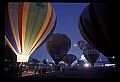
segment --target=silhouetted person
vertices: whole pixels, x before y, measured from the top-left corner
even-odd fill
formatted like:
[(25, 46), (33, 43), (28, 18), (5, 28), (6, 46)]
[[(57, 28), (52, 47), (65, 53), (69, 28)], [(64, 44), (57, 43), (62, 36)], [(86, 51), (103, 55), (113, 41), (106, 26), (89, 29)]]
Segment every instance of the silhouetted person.
[(38, 72), (41, 77), (42, 75), (42, 66), (40, 64), (39, 67)]
[(28, 73), (29, 67), (30, 66), (26, 66), (26, 73)]
[(22, 74), (22, 63), (20, 63), (19, 66), (19, 76), (23, 75)]
[(18, 76), (19, 72), (19, 66), (16, 62), (14, 72), (15, 77), (16, 76)]
[(35, 73), (35, 76), (38, 71), (38, 66), (35, 66), (35, 70), (34, 75)]
[(43, 74), (44, 73), (46, 73), (47, 69), (47, 64), (42, 64), (41, 66)]

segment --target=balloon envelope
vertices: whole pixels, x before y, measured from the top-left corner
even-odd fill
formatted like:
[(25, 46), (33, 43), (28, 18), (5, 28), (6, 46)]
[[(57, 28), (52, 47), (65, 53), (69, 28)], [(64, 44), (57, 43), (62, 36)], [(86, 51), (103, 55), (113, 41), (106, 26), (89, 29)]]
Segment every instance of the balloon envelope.
[(43, 63), (46, 64), (48, 63), (48, 60), (47, 59), (43, 59)]
[(112, 56), (116, 55), (115, 48), (116, 48), (115, 45), (116, 44), (115, 39), (116, 41), (115, 36), (115, 29), (117, 28), (114, 28), (116, 24), (115, 24), (116, 19), (115, 14), (116, 14), (113, 4), (105, 3), (92, 3), (94, 4), (90, 4), (85, 8), (80, 16), (78, 24), (80, 31), (83, 36), (88, 43), (89, 43), (102, 53), (106, 56), (108, 57), (112, 57)]
[(83, 50), (83, 49), (85, 45), (85, 41), (84, 40), (80, 40), (79, 42), (78, 40), (78, 45), (81, 50)]
[(68, 64), (69, 66), (77, 59), (76, 55), (70, 54), (66, 54), (63, 58), (62, 60)]
[(63, 34), (61, 34), (57, 33), (57, 34), (50, 35), (52, 36), (47, 40), (46, 44), (46, 48), (48, 52), (52, 58), (55, 62), (57, 65), (59, 62), (59, 60), (60, 62), (66, 53), (67, 53), (71, 46), (71, 41), (67, 35)]
[[(93, 46), (97, 49), (97, 47), (95, 46), (95, 44), (93, 44), (93, 42), (89, 38), (90, 36), (89, 34), (87, 34), (88, 32), (86, 31), (86, 25), (84, 22), (85, 19), (90, 20), (90, 17), (89, 17), (89, 12), (85, 12), (88, 11), (88, 6), (87, 7), (85, 7), (84, 11), (82, 13), (80, 16), (78, 21), (78, 27), (79, 27), (79, 29), (82, 36), (83, 36), (84, 39), (86, 40), (87, 42)], [(84, 13), (86, 13), (84, 14)], [(85, 17), (87, 17), (85, 18)], [(84, 15), (85, 15), (85, 16)], [(83, 20), (84, 19), (84, 20)], [(92, 25), (91, 25), (92, 26)], [(90, 26), (89, 27), (90, 27)], [(87, 33), (86, 32), (87, 32)]]
[(84, 57), (88, 60), (89, 64), (90, 62), (93, 67), (94, 65), (94, 64), (99, 57), (100, 54), (101, 53), (89, 44), (87, 43), (84, 50), (83, 51)]
[(26, 58), (26, 60), (21, 59), (17, 62), (27, 62), (30, 55), (38, 46), (42, 45), (44, 41), (48, 38), (49, 34), (51, 34), (52, 31), (53, 33), (54, 25), (56, 20), (56, 16), (55, 12), (50, 3), (45, 3), (27, 2), (7, 2), (9, 3), (5, 5), (5, 40), (7, 43), (17, 56), (17, 57)]
[(79, 65), (84, 65), (85, 62), (79, 58), (78, 57), (77, 62)]

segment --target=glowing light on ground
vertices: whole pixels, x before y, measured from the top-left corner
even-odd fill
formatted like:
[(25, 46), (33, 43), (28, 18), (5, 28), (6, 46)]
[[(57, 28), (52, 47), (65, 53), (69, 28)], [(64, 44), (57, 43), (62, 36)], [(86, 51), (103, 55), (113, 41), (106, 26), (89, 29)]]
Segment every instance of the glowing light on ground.
[(87, 62), (86, 64), (85, 62), (84, 67), (89, 67), (90, 66)]
[(74, 46), (77, 46), (75, 43)]
[(83, 54), (82, 56), (81, 54), (81, 60), (86, 59)]

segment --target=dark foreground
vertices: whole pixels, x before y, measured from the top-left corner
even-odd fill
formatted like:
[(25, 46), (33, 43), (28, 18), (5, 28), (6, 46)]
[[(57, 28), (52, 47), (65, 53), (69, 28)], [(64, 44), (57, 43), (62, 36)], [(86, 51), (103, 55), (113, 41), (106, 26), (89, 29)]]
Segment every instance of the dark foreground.
[(116, 71), (112, 70), (67, 70), (65, 71), (64, 71), (60, 72), (62, 71), (50, 72), (44, 73), (41, 75), (42, 74), (38, 74), (34, 75), (34, 74), (26, 76), (18, 77), (14, 77), (17, 78), (120, 78), (120, 77), (117, 73)]

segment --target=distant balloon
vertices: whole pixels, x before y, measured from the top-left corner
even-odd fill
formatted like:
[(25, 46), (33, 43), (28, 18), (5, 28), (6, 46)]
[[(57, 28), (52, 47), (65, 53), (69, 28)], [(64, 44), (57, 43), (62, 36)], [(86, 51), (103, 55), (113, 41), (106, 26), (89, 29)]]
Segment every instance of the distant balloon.
[(85, 59), (84, 55), (81, 55), (80, 59), (82, 60)]
[(62, 59), (66, 53), (67, 53), (71, 46), (71, 41), (67, 35), (58, 33), (56, 34), (51, 35), (51, 37), (47, 40), (46, 44), (46, 48), (48, 52), (52, 58), (55, 62), (55, 64), (58, 64)]
[(46, 64), (48, 63), (48, 60), (47, 59), (43, 59), (43, 63)]
[(29, 66), (31, 65), (36, 66), (34, 65), (39, 65), (40, 61), (39, 60), (32, 57), (29, 57), (29, 59), (27, 63), (25, 64)]
[(53, 31), (54, 30), (54, 26), (56, 22), (56, 16), (55, 12), (50, 3), (45, 3), (27, 2), (9, 2), (5, 4), (5, 40), (6, 42), (13, 51), (17, 56), (17, 62), (28, 62), (29, 57), (32, 52), (37, 48), (43, 44), (48, 38)]
[(81, 50), (83, 50), (83, 49), (85, 45), (86, 44), (84, 40), (80, 40), (79, 42), (78, 40), (78, 45)]
[(77, 59), (76, 55), (71, 54), (67, 54), (61, 59), (69, 65), (69, 66)]
[(77, 61), (78, 64), (83, 65), (85, 63), (82, 59), (78, 58)]
[(115, 24), (116, 18), (116, 11), (114, 10), (117, 10), (113, 8), (114, 6), (113, 4), (105, 3), (94, 3), (92, 4), (92, 3), (90, 4), (85, 8), (80, 16), (78, 23), (79, 28), (80, 30), (80, 32), (84, 39), (95, 48), (105, 55), (105, 56), (109, 57), (116, 56), (116, 52), (115, 51), (116, 47), (116, 43), (115, 40), (116, 42), (115, 33), (114, 35), (116, 28)]
[(92, 66), (94, 66), (94, 64), (99, 57), (100, 54), (101, 53), (89, 44), (87, 43), (83, 51), (84, 57), (87, 59), (89, 63), (91, 63)]
[(33, 62), (34, 60), (34, 58), (33, 57), (29, 57), (28, 63), (29, 62)]

